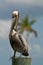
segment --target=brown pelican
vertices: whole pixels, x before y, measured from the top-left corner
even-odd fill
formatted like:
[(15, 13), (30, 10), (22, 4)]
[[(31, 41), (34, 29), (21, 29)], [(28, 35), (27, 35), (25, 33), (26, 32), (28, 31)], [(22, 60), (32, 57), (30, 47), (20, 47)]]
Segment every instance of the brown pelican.
[(30, 55), (28, 53), (28, 46), (27, 42), (21, 34), (17, 32), (17, 22), (19, 19), (19, 12), (18, 11), (14, 11), (12, 15), (13, 22), (11, 28), (9, 36), (10, 42), (11, 45), (14, 51), (14, 58), (16, 53), (16, 52), (20, 52), (22, 55), (26, 56)]

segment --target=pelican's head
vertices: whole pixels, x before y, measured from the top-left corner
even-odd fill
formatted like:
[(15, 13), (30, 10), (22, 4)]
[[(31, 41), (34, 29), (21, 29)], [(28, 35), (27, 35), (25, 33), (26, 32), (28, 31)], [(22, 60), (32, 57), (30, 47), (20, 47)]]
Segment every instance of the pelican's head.
[(13, 11), (12, 16), (13, 20), (15, 17), (18, 21), (19, 17), (19, 12), (17, 11)]

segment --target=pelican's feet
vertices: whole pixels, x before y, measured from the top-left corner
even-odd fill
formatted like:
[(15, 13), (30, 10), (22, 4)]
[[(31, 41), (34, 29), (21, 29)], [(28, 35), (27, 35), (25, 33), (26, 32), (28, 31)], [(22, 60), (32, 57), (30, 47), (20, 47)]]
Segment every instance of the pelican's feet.
[(15, 59), (15, 56), (12, 56), (12, 58), (11, 56), (9, 60), (14, 59)]

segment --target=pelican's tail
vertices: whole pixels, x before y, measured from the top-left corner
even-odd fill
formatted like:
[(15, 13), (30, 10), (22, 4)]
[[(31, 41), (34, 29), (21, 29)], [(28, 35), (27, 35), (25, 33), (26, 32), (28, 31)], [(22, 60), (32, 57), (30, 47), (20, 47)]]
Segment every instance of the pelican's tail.
[(22, 55), (27, 56), (30, 54), (28, 53), (22, 53)]

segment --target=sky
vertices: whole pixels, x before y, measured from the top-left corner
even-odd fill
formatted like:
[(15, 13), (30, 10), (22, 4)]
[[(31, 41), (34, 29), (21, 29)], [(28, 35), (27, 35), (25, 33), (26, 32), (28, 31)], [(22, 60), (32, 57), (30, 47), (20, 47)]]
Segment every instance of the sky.
[(9, 42), (9, 38), (8, 37), (11, 24), (11, 17), (12, 13), (14, 10), (18, 10), (20, 14), (20, 17), (24, 17), (27, 13), (29, 16), (29, 17), (33, 19), (33, 18), (36, 19), (37, 22), (31, 27), (33, 28), (38, 32), (38, 36), (36, 39), (33, 33), (29, 33), (28, 41), (29, 45), (30, 53), (29, 51), (30, 55), (31, 59), (32, 57), (32, 65), (37, 65), (35, 64), (39, 65), (43, 65), (43, 0), (0, 0), (0, 65), (11, 65), (11, 61), (9, 61), (9, 58), (13, 55), (13, 51), (11, 47)]

